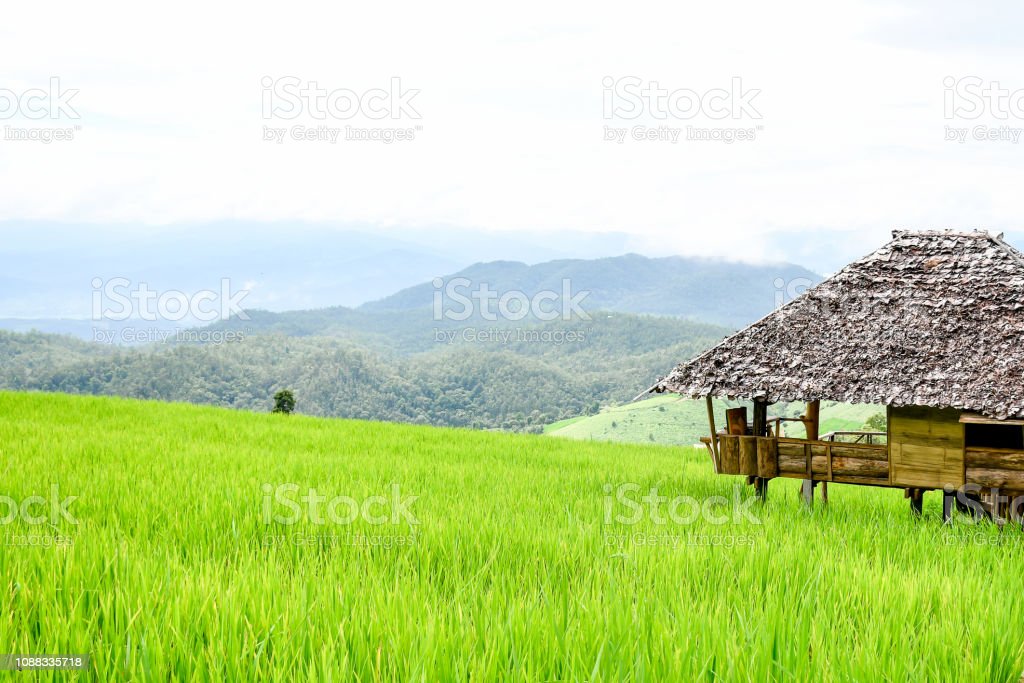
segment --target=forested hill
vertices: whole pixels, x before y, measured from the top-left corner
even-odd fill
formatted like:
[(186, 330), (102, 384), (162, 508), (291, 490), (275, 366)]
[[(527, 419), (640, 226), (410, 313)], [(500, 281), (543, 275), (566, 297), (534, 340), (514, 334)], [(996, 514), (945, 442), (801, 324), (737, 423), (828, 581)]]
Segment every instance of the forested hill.
[[(599, 407), (626, 401), (677, 362), (719, 341), (728, 330), (678, 319), (620, 314), (597, 314), (586, 324), (562, 321), (512, 328), (513, 336), (433, 342), (428, 350), (412, 353), (394, 350), (385, 331), (334, 335), (286, 336), (273, 331), (245, 333), (240, 341), (214, 344), (157, 344), (127, 349), (87, 343), (65, 336), (0, 332), (0, 388), (122, 396), (197, 403), (264, 411), (271, 407), (273, 393), (282, 387), (294, 390), (299, 413), (481, 428), (539, 431), (543, 425), (566, 417), (597, 412)], [(430, 331), (419, 326), (419, 335), (410, 327), (405, 334), (419, 345)]]

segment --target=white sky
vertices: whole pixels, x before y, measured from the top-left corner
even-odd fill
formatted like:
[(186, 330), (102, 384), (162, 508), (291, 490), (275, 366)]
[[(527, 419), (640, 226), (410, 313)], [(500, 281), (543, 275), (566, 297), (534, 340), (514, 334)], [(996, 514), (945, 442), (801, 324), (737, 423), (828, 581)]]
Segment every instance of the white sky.
[[(73, 222), (171, 224), (227, 219), (368, 222), (392, 230), (441, 223), (487, 230), (552, 229), (629, 232), (678, 253), (765, 257), (782, 251), (779, 234), (865, 231), (863, 253), (878, 245), (893, 227), (984, 227), (1013, 230), (1023, 223), (1019, 168), (1024, 141), (944, 141), (944, 126), (1024, 126), (1021, 117), (947, 120), (942, 79), (974, 76), (1015, 91), (1024, 87), (1024, 67), (1014, 36), (1023, 15), (1011, 4), (799, 2), (619, 4), (522, 2), (509, 5), (413, 3), (87, 3), (6, 5), (0, 23), (0, 87), (16, 92), (47, 87), (51, 75), (78, 93), (72, 101), (77, 121), (0, 121), (14, 127), (81, 125), (72, 142), (0, 141), (0, 219), (41, 219)], [(393, 76), (413, 90), (420, 120), (264, 121), (261, 111), (261, 78), (293, 76), (330, 90), (387, 88)], [(666, 90), (728, 88), (734, 76), (754, 90), (761, 120), (605, 120), (601, 82), (607, 77), (658, 81)], [(264, 124), (285, 127), (297, 123), (366, 127), (422, 126), (412, 142), (267, 143), (261, 139)], [(708, 127), (763, 127), (752, 142), (605, 142), (604, 125), (630, 127), (638, 123)]]

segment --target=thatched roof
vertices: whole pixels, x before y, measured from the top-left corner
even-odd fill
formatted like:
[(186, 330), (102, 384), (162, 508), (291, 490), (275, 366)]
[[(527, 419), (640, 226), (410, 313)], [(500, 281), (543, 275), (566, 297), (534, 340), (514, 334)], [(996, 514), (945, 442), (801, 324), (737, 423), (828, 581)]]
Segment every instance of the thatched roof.
[(896, 231), (890, 243), (847, 267), (779, 309), (660, 379), (651, 391), (777, 401), (835, 400), (844, 402), (949, 407), (975, 411), (999, 419), (1024, 416), (1024, 256), (997, 236), (984, 232)]

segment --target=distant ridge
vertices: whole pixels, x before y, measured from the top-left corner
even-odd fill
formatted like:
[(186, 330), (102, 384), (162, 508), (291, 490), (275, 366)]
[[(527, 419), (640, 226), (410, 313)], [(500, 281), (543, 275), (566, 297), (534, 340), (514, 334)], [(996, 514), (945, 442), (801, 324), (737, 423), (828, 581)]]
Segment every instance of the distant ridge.
[[(483, 283), (500, 293), (518, 289), (529, 296), (545, 290), (561, 292), (563, 280), (569, 280), (573, 292), (590, 292), (582, 304), (586, 309), (681, 317), (732, 327), (741, 327), (768, 313), (778, 305), (778, 297), (792, 298), (792, 293), (822, 281), (819, 275), (797, 265), (786, 263), (761, 265), (677, 256), (650, 258), (635, 254), (596, 259), (561, 259), (533, 265), (511, 261), (479, 263), (442, 278), (446, 282), (456, 278), (466, 278), (475, 284)], [(430, 281), (402, 290), (388, 297), (361, 305), (358, 310), (368, 312), (407, 311), (431, 307), (436, 288)]]

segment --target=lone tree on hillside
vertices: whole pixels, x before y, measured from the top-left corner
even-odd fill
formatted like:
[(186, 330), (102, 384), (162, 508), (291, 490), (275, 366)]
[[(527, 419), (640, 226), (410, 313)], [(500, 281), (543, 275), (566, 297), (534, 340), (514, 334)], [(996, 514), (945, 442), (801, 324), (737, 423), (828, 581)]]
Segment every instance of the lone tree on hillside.
[(876, 413), (867, 419), (862, 429), (868, 431), (887, 432), (887, 421), (885, 413)]
[(277, 392), (274, 396), (274, 400), (275, 404), (272, 413), (292, 414), (295, 406), (295, 398), (293, 392), (287, 389), (284, 389)]

